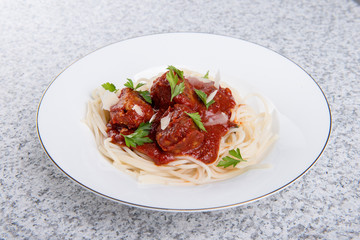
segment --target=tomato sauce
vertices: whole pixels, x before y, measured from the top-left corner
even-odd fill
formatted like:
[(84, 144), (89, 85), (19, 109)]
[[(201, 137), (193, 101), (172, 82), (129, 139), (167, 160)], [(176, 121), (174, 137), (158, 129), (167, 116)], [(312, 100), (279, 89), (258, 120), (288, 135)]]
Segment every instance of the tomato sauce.
[[(148, 137), (153, 141), (132, 148), (146, 155), (152, 159), (156, 165), (163, 165), (175, 160), (177, 156), (189, 156), (208, 164), (212, 163), (217, 159), (218, 155), (221, 138), (228, 132), (231, 127), (236, 127), (236, 124), (230, 121), (231, 113), (236, 104), (230, 89), (220, 87), (216, 89), (213, 82), (204, 82), (192, 77), (180, 79), (178, 83), (184, 82), (185, 87), (183, 92), (175, 97), (170, 102), (171, 94), (171, 89), (165, 73), (154, 81), (150, 91), (150, 95), (152, 100), (152, 104), (148, 104), (139, 103), (139, 99), (134, 100), (138, 106), (143, 107), (145, 113), (141, 121), (148, 122), (151, 117), (149, 106), (151, 106), (153, 113), (156, 114), (152, 121), (151, 128)], [(135, 124), (128, 124), (130, 118), (126, 118), (126, 123), (110, 121), (107, 126), (108, 135), (114, 143), (124, 146), (125, 142), (122, 134), (126, 135), (134, 132), (137, 128), (129, 127)], [(123, 115), (130, 111), (125, 108), (133, 108), (131, 100), (135, 95), (134, 93), (130, 98), (126, 99), (127, 106), (120, 106), (117, 104), (116, 111), (110, 111), (110, 115), (115, 119), (124, 119)], [(200, 98), (199, 98), (193, 89), (201, 90), (208, 96), (217, 89), (217, 92), (213, 100), (216, 101), (207, 108)], [(199, 113), (201, 120), (205, 127), (206, 131), (200, 129), (186, 113)], [(161, 129), (161, 119), (166, 117), (171, 119), (168, 125), (165, 129)], [(133, 119), (139, 121), (139, 117)], [(119, 102), (124, 100), (120, 98)]]

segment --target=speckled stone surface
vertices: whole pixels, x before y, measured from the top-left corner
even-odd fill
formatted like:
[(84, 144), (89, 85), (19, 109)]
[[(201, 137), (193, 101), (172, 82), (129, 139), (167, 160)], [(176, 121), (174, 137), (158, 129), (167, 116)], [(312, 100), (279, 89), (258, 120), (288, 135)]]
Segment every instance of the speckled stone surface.
[[(302, 0), (278, 1), (274, 0), (266, 1), (249, 0), (203, 1), (126, 0), (122, 1), (32, 1), (0, 0), (0, 224), (0, 239), (251, 239), (360, 239), (360, 165), (360, 4), (355, 1), (308, 1)], [(166, 32), (205, 32), (235, 37), (254, 42), (274, 50), (298, 63), (319, 83), (330, 103), (333, 120), (332, 134), (326, 149), (319, 161), (305, 176), (281, 192), (251, 204), (230, 209), (200, 213), (171, 213), (151, 211), (127, 206), (107, 200), (87, 191), (69, 179), (49, 160), (38, 141), (36, 127), (36, 111), (43, 92), (52, 79), (73, 61), (102, 46), (133, 37)]]

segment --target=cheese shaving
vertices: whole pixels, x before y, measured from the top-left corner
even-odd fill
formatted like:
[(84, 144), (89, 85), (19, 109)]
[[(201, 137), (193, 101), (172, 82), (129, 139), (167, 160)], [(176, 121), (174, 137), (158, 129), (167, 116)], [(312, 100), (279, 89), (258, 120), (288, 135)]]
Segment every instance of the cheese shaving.
[(219, 90), (216, 90), (214, 91), (210, 94), (209, 95), (206, 100), (206, 104), (210, 102), (212, 99), (213, 101), (213, 99), (216, 95), (218, 91)]
[(156, 112), (155, 114), (152, 114), (154, 115), (150, 118), (149, 122), (152, 123), (152, 122), (155, 118), (157, 114)]
[(170, 115), (168, 115), (164, 117), (160, 120), (161, 126), (161, 130), (165, 130), (169, 124), (170, 122)]
[(136, 113), (141, 116), (144, 116), (144, 114), (142, 110), (141, 111), (141, 107), (135, 104), (132, 108), (134, 110), (135, 110)]
[(208, 120), (205, 124), (204, 122), (204, 126), (210, 126), (220, 124), (226, 124), (228, 120), (228, 116), (223, 112), (219, 113), (213, 115), (209, 117), (208, 116)]
[(106, 91), (106, 89), (101, 97), (102, 105), (102, 107), (103, 109), (109, 111), (111, 106), (115, 105), (118, 101), (119, 100), (117, 96), (114, 92)]
[(220, 71), (218, 70), (215, 76), (214, 80), (214, 84), (215, 88), (219, 89), (217, 88), (219, 88), (220, 80)]

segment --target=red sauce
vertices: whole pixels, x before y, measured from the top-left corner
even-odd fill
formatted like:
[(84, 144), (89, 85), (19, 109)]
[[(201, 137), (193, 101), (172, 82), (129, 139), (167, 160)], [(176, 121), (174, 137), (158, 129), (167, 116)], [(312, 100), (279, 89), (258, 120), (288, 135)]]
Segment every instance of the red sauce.
[[(125, 135), (130, 134), (137, 129), (132, 126), (139, 125), (139, 117), (124, 117), (128, 112), (134, 115), (134, 112), (127, 109), (133, 107), (132, 100), (146, 113), (140, 120), (147, 123), (150, 119), (152, 111), (157, 114), (152, 123), (151, 130), (148, 137), (154, 142), (146, 143), (140, 146), (136, 146), (136, 150), (150, 157), (156, 165), (163, 165), (175, 160), (175, 156), (189, 156), (197, 159), (207, 164), (214, 162), (217, 158), (221, 138), (228, 132), (229, 128), (237, 126), (236, 124), (226, 119), (230, 119), (231, 111), (235, 106), (235, 102), (230, 89), (219, 87), (218, 91), (214, 98), (215, 103), (211, 104), (208, 109), (195, 92), (194, 88), (203, 91), (208, 95), (217, 90), (214, 86), (213, 82), (205, 83), (194, 78), (190, 78), (180, 79), (178, 83), (184, 81), (185, 88), (182, 94), (176, 96), (170, 102), (171, 92), (170, 86), (166, 77), (166, 72), (154, 82), (150, 91), (152, 102), (151, 106), (140, 97), (136, 98), (137, 94), (131, 94), (131, 98), (123, 99), (126, 93), (119, 95), (119, 102), (127, 102), (123, 106), (118, 103), (110, 111), (111, 119), (107, 126), (109, 137), (112, 137), (112, 141), (120, 145), (125, 145), (124, 137), (120, 133)], [(185, 112), (192, 113), (198, 112), (207, 131), (200, 130), (192, 120)], [(212, 117), (222, 115), (225, 120), (221, 124), (207, 125)], [(161, 128), (160, 120), (170, 114), (170, 123), (163, 131)], [(127, 119), (123, 122), (116, 122), (112, 119)], [(134, 124), (128, 122), (133, 118)]]

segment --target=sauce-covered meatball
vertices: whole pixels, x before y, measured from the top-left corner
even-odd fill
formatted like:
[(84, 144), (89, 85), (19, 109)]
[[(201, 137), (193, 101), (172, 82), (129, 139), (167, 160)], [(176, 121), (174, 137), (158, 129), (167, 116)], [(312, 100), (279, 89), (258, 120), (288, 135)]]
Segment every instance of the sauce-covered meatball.
[(151, 105), (146, 102), (137, 92), (129, 88), (124, 88), (121, 92), (118, 103), (114, 105), (110, 108), (110, 124), (123, 125), (130, 129), (136, 128), (143, 122), (148, 122), (154, 113), (154, 111), (151, 106)]
[(182, 93), (174, 97), (171, 102), (171, 90), (169, 82), (166, 77), (167, 72), (155, 80), (153, 85), (151, 88), (151, 97), (155, 108), (165, 111), (169, 106), (173, 106), (175, 104), (183, 104), (191, 108), (195, 108), (198, 103), (197, 97), (189, 81), (185, 78), (179, 80), (177, 84), (184, 82), (184, 89)]
[(184, 105), (175, 104), (174, 107), (170, 107), (164, 114), (164, 117), (168, 116), (170, 119), (169, 125), (163, 130), (159, 125), (156, 136), (156, 140), (159, 146), (165, 151), (169, 152), (178, 153), (187, 151), (192, 150), (200, 146), (204, 139), (204, 135), (198, 128), (193, 121), (185, 112), (192, 112), (191, 109)]

